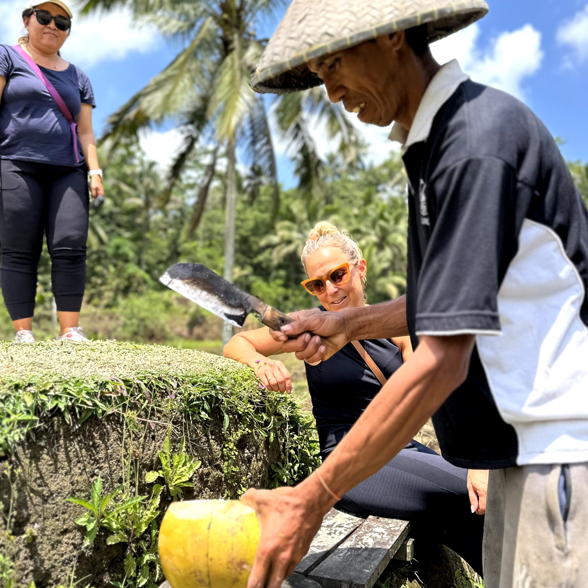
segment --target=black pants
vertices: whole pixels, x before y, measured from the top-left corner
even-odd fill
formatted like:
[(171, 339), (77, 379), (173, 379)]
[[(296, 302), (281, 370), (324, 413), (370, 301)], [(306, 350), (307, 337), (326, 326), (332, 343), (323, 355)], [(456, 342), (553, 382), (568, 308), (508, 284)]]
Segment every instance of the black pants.
[(411, 536), (425, 541), (436, 540), (449, 547), (465, 559), (482, 576), (482, 547), (484, 524), (484, 516), (472, 514), (467, 491), (467, 470), (453, 466), (436, 453), (414, 440), (378, 472), (345, 494), (336, 507), (351, 513), (363, 516), (372, 515), (411, 521)]
[(52, 262), (52, 286), (58, 311), (80, 312), (85, 287), (86, 269), (86, 245), (88, 229), (89, 198), (86, 166), (74, 167), (57, 166), (39, 163), (10, 160), (0, 160), (0, 239), (2, 247), (2, 256), (0, 272), (2, 292), (6, 306), (13, 321), (33, 316), (37, 281), (37, 268), (42, 249), (43, 237), (45, 233)]

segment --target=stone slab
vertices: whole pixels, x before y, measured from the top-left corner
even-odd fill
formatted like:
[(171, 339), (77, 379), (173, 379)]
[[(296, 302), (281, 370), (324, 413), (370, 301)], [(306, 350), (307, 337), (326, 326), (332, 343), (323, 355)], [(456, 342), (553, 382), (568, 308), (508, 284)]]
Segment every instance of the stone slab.
[(375, 583), (395, 553), (401, 546), (408, 534), (410, 526), (407, 521), (374, 517), (369, 518), (358, 528), (313, 570), (309, 573), (309, 577), (317, 582), (324, 588), (371, 588)]
[(414, 542), (415, 542), (414, 538), (407, 538), (403, 543), (396, 553), (394, 554), (393, 559), (407, 561), (412, 561), (414, 558)]
[(364, 519), (347, 514), (332, 508), (324, 517), (323, 522), (319, 531), (312, 542), (308, 552), (295, 569), (295, 572), (308, 576), (308, 574), (330, 555), (337, 547), (359, 527), (366, 521)]

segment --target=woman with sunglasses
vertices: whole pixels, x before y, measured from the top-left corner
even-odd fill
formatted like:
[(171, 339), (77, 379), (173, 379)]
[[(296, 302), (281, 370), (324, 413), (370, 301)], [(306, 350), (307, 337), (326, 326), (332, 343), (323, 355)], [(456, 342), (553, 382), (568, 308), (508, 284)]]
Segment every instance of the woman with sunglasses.
[[(453, 466), (433, 451), (414, 440), (381, 470), (344, 495), (337, 507), (361, 516), (374, 515), (411, 521), (411, 535), (422, 541), (440, 541), (461, 555), (478, 573), (482, 573), (483, 518), (471, 513), (478, 511), (477, 498), (472, 497), (472, 507), (468, 496), (467, 471)], [(381, 380), (389, 378), (412, 353), (409, 337), (395, 339), (369, 340), (348, 344), (328, 360), (313, 366), (305, 364), (306, 372), (318, 434), (322, 460), (327, 459), (340, 440), (345, 436), (382, 386)], [(329, 223), (321, 222), (313, 229), (302, 254), (302, 263), (309, 278), (301, 284), (309, 293), (318, 297), (323, 310), (333, 311), (366, 305), (364, 289), (368, 267), (356, 242)], [(290, 375), (283, 363), (267, 358), (281, 352), (281, 345), (271, 337), (267, 328), (237, 333), (224, 348), (224, 355), (252, 367), (266, 388), (273, 391), (290, 392), (292, 388)], [(374, 372), (365, 361), (374, 361)]]
[(89, 200), (88, 195), (88, 172), (92, 198), (102, 197), (103, 190), (92, 125), (92, 110), (95, 105), (93, 92), (89, 79), (81, 70), (61, 57), (60, 50), (71, 32), (72, 12), (62, 0), (54, 0), (47, 2), (34, 2), (21, 14), (27, 33), (16, 46), (0, 45), (0, 240), (2, 244), (1, 279), (2, 293), (16, 332), (15, 342), (35, 341), (32, 329), (37, 279), (37, 269), (45, 233), (52, 264), (52, 284), (60, 325), (60, 339), (71, 341), (86, 341), (78, 322), (85, 287)]

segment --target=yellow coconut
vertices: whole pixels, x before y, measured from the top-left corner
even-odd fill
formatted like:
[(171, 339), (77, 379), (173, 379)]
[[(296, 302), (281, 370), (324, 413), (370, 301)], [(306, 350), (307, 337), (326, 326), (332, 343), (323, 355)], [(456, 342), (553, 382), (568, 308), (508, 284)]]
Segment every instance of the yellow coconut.
[(259, 539), (260, 530), (256, 514), (254, 510), (238, 501), (203, 500), (171, 503), (161, 525), (159, 540), (159, 553), (162, 567), (167, 580), (173, 588), (245, 588), (254, 559)]

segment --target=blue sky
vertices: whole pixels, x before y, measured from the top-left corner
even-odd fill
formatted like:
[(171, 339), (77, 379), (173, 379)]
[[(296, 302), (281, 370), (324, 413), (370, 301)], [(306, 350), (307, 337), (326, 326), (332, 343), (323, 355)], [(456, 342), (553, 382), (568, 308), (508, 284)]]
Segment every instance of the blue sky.
[[(588, 0), (490, 0), (490, 13), (475, 25), (432, 46), (435, 55), (442, 63), (456, 56), (465, 71), (478, 81), (501, 88), (515, 95), (528, 104), (545, 123), (553, 135), (565, 140), (562, 150), (566, 159), (588, 161), (588, 142), (586, 138), (588, 115)], [(98, 107), (94, 110), (95, 131), (98, 136), (103, 128), (105, 119), (170, 62), (179, 47), (171, 46), (152, 29), (142, 29), (132, 24), (124, 9), (113, 13), (75, 20), (71, 38), (67, 41), (62, 53), (66, 59), (81, 67), (89, 76), (94, 87)], [(170, 124), (144, 138), (142, 142), (148, 155), (163, 162), (170, 160), (177, 145), (178, 134)], [(0, 0), (2, 19), (0, 23), (0, 42), (13, 44), (22, 31), (20, 13), (27, 3), (20, 0)], [(377, 163), (385, 158), (392, 146), (386, 139), (389, 130), (365, 126), (354, 119), (370, 145), (369, 159)], [(285, 146), (278, 144), (280, 180), (290, 186), (293, 180)], [(320, 153), (326, 153), (332, 148), (319, 127), (315, 136)], [(270, 34), (277, 23), (264, 23), (258, 28), (262, 34)]]

